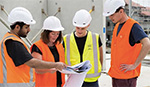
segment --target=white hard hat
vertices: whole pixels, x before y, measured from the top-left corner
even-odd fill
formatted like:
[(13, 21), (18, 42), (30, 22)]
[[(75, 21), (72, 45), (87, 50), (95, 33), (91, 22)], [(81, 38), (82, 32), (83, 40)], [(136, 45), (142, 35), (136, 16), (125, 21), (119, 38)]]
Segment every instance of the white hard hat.
[(125, 1), (123, 0), (106, 0), (105, 4), (104, 2), (104, 6), (103, 15), (105, 16), (109, 16), (115, 13), (116, 10), (120, 7), (124, 7), (125, 5)]
[(26, 24), (35, 24), (36, 22), (33, 18), (30, 12), (26, 9), (22, 7), (17, 7), (13, 9), (12, 10), (8, 16), (8, 21), (13, 24), (13, 23), (18, 22), (24, 22)]
[(53, 16), (49, 16), (49, 17), (45, 19), (43, 25), (42, 29), (47, 30), (57, 31), (61, 31), (65, 29), (63, 28), (60, 21), (57, 17)]
[(73, 25), (77, 27), (85, 27), (90, 24), (90, 23), (92, 19), (91, 15), (90, 14), (87, 10), (82, 9), (76, 12), (74, 17), (73, 20)]

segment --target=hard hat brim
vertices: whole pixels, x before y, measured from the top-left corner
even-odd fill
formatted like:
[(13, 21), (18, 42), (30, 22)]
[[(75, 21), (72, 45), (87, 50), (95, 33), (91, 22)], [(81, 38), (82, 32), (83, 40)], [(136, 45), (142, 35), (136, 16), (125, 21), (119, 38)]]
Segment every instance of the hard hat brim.
[(28, 25), (36, 24), (36, 21), (34, 20), (30, 21), (32, 22), (27, 22), (24, 24), (30, 24)]
[(45, 30), (58, 31), (63, 31), (65, 29), (62, 27), (53, 29), (47, 28), (42, 27), (44, 28), (41, 29)]
[(111, 15), (115, 13), (116, 12), (112, 12), (108, 13), (103, 13), (103, 16), (107, 16), (106, 17)]
[(76, 27), (85, 27), (89, 25), (78, 25), (74, 23), (72, 24)]

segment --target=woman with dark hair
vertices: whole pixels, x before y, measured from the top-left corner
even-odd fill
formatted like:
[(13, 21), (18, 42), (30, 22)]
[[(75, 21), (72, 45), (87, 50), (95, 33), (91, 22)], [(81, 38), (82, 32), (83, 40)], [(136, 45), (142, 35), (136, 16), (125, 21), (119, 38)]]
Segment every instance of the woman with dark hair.
[[(61, 24), (60, 20), (58, 18), (54, 16), (49, 16), (51, 17), (46, 18), (43, 24), (43, 28), (41, 29), (45, 30), (41, 33), (41, 37), (40, 40), (34, 43), (31, 47), (32, 56), (41, 60), (53, 62), (64, 62), (64, 56), (65, 58), (64, 51), (63, 47), (61, 43), (62, 39), (62, 30), (64, 30), (64, 29)], [(35, 75), (36, 75), (35, 87), (62, 87), (64, 84), (65, 80), (65, 76), (66, 75), (62, 74), (55, 69), (35, 69), (36, 73)]]

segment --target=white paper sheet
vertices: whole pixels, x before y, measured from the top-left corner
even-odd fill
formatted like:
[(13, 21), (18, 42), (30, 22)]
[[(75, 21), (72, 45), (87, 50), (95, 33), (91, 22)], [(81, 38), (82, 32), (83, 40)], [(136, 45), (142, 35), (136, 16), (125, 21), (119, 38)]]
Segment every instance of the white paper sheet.
[(90, 70), (91, 66), (90, 61), (85, 61), (83, 62), (73, 66), (69, 66), (61, 71), (60, 72), (62, 73), (69, 74), (69, 76), (63, 87), (81, 87), (85, 78), (87, 72)]

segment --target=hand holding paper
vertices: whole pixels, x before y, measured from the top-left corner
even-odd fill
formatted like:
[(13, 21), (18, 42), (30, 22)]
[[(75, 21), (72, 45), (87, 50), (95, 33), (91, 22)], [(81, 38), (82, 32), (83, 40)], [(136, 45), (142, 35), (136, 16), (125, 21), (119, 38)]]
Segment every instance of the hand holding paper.
[(61, 73), (70, 74), (70, 75), (67, 80), (64, 86), (62, 87), (81, 87), (85, 78), (87, 72), (90, 70), (91, 66), (90, 61), (85, 61), (83, 62), (73, 66), (67, 66), (67, 68), (61, 70), (63, 71), (60, 71)]
[(65, 68), (61, 70), (63, 71), (59, 71), (62, 73), (69, 74), (77, 74), (85, 72), (89, 72), (88, 71), (91, 67), (90, 61), (84, 61), (84, 62), (77, 64), (73, 66), (68, 66)]

